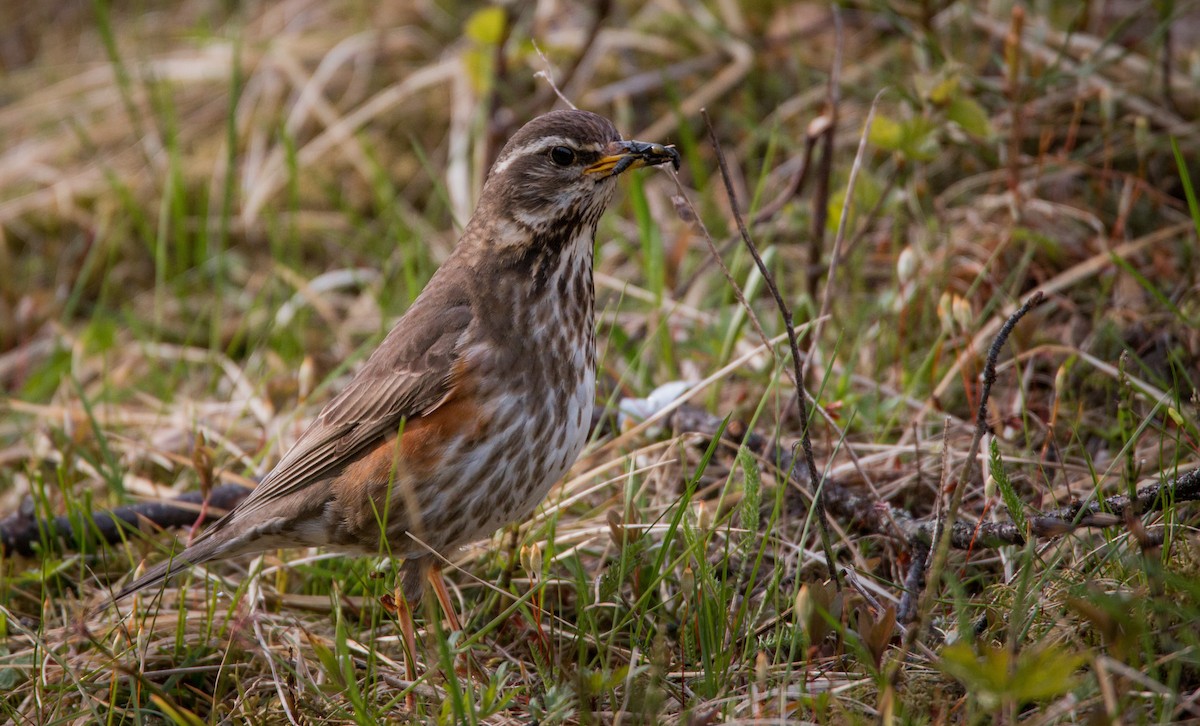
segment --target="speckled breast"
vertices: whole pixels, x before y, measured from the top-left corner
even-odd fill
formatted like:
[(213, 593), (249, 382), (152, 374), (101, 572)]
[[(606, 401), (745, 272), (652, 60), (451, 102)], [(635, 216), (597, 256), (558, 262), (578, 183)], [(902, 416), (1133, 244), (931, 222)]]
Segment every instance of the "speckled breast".
[[(548, 279), (552, 293), (506, 311), (507, 330), (496, 324), (493, 329), (468, 331), (466, 336), (475, 341), (464, 353), (466, 379), (460, 393), (476, 403), (472, 421), (442, 441), (438, 457), (446, 466), (424, 472), (423, 481), (413, 487), (407, 511), (419, 510), (418, 518), (406, 517), (414, 535), (442, 553), (490, 535), (503, 526), (528, 517), (575, 461), (588, 439), (595, 392), (595, 351), (590, 234), (585, 243), (570, 246)], [(406, 549), (400, 542), (408, 538), (399, 527), (388, 534), (399, 555)], [(488, 316), (480, 316), (480, 327), (489, 326)]]

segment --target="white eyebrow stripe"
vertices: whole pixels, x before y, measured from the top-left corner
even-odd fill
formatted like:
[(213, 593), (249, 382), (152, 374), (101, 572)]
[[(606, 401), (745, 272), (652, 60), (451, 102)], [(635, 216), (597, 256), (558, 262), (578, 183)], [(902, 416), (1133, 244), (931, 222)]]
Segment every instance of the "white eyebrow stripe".
[(535, 155), (547, 152), (555, 146), (565, 146), (572, 149), (600, 153), (603, 149), (603, 145), (598, 143), (580, 144), (573, 140), (559, 136), (550, 136), (541, 138), (511, 150), (507, 155), (493, 165), (490, 174), (495, 175), (501, 173), (517, 158), (527, 155)]

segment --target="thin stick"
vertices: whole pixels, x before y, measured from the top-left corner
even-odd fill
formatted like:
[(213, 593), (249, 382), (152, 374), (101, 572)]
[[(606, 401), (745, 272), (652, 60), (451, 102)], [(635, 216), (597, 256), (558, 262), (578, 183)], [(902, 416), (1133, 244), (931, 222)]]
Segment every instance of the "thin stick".
[[(977, 411), (976, 428), (965, 463), (943, 518), (939, 518), (935, 546), (928, 574), (924, 581), (928, 587), (918, 596), (914, 625), (905, 633), (898, 656), (891, 661), (885, 677), (889, 693), (896, 687), (900, 669), (923, 631), (939, 587), (941, 577), (951, 545), (954, 522), (970, 480), (983, 436), (987, 430), (987, 402), (996, 377), (995, 369), (1000, 350), (1018, 321), (1028, 312), (1043, 301), (1042, 291), (1038, 291), (1007, 319), (991, 345), (984, 370), (984, 384)], [(911, 570), (905, 586), (917, 585), (920, 581)], [(927, 552), (920, 552), (921, 560), (928, 557)], [(914, 594), (908, 591), (906, 598)], [(942, 476), (946, 476), (945, 465)]]
[(575, 109), (575, 104), (563, 94), (553, 77), (552, 68), (551, 64), (538, 45), (535, 40), (532, 45), (545, 66), (544, 70), (535, 73), (533, 77), (544, 79), (552, 91), (568, 108)]
[[(774, 358), (775, 354), (773, 346), (763, 329), (754, 310), (745, 298), (740, 287), (723, 261), (723, 255), (729, 250), (719, 250), (694, 206), (688, 198), (676, 174), (669, 171), (679, 193), (680, 204), (685, 205), (690, 213), (689, 219), (700, 231), (707, 244), (712, 259), (721, 270), (742, 308), (746, 311), (747, 317), (763, 345)], [(830, 414), (817, 404), (815, 398), (805, 393), (809, 401), (828, 426), (833, 429), (839, 438), (845, 438), (844, 432)], [(878, 494), (870, 476), (862, 465), (853, 448), (849, 447), (845, 450), (856, 470), (873, 493)], [(795, 377), (795, 371), (785, 371), (789, 377)], [(738, 236), (734, 235), (731, 240), (738, 241)], [(808, 474), (808, 470), (803, 470), (804, 475)], [(783, 455), (790, 458), (786, 451)], [(633, 432), (626, 432), (623, 437)], [(826, 480), (825, 485), (830, 485)]]
[(823, 482), (816, 469), (809, 430), (810, 420), (804, 384), (804, 364), (800, 354), (791, 311), (751, 237), (739, 210), (736, 195), (726, 160), (710, 118), (705, 109), (701, 109), (726, 189), (731, 211), (743, 240), (774, 299), (784, 321), (791, 350), (798, 395), (798, 403), (803, 424), (801, 440), (805, 463), (813, 490), (813, 499), (830, 577), (840, 593), (841, 585), (833, 555), (827, 519), (823, 501)]
[(830, 188), (840, 97), (840, 81), (842, 58), (843, 37), (841, 16), (835, 4), (832, 9), (835, 31), (834, 53), (827, 87), (826, 108), (825, 114), (829, 121), (821, 142), (822, 152), (814, 191), (811, 240), (812, 255), (807, 276), (808, 289), (815, 297), (816, 283), (816, 267), (822, 257), (830, 193)]
[[(818, 318), (825, 316), (831, 307), (836, 273), (842, 253), (842, 247), (845, 239), (853, 193), (866, 150), (869, 133), (878, 104), (882, 96), (888, 89), (879, 90), (874, 98), (867, 116), (847, 185), (846, 193), (833, 246), (830, 252), (830, 259), (822, 296)], [(819, 325), (814, 330), (812, 337), (812, 350), (815, 351), (821, 329)]]
[(967, 489), (972, 478), (982, 439), (988, 428), (987, 419), (987, 405), (996, 376), (996, 365), (1001, 350), (1015, 326), (1024, 315), (1044, 301), (1042, 291), (1037, 291), (1006, 320), (992, 343), (986, 360), (983, 377), (983, 385), (978, 406), (975, 430), (969, 450), (941, 524), (926, 581), (928, 588), (921, 594), (914, 624), (905, 637), (900, 657), (894, 660), (888, 676), (890, 682), (898, 675), (900, 664), (904, 661), (929, 619), (929, 614), (940, 587), (941, 576), (945, 566), (952, 543), (955, 520)]
[[(793, 198), (801, 196), (810, 172), (812, 155), (817, 141), (825, 132), (828, 124), (827, 117), (821, 116), (810, 123), (799, 165), (789, 178), (783, 189), (768, 203), (755, 213), (750, 222), (750, 227), (757, 227), (773, 219)], [(686, 280), (677, 285), (673, 293), (673, 298), (683, 300), (691, 288), (703, 275), (714, 261), (719, 261), (722, 256), (730, 252), (739, 240), (737, 235), (732, 235), (722, 242), (715, 260), (711, 257), (702, 261)]]
[(951, 545), (951, 531), (969, 482), (974, 475), (973, 471), (983, 437), (987, 432), (987, 406), (992, 387), (996, 380), (996, 367), (1000, 352), (1017, 323), (1030, 311), (1045, 300), (1042, 291), (1036, 291), (1029, 299), (1009, 317), (998, 333), (989, 350), (984, 369), (983, 384), (978, 407), (975, 430), (970, 447), (956, 486), (952, 495), (941, 537), (937, 543), (935, 558), (931, 566), (932, 580), (936, 582)]

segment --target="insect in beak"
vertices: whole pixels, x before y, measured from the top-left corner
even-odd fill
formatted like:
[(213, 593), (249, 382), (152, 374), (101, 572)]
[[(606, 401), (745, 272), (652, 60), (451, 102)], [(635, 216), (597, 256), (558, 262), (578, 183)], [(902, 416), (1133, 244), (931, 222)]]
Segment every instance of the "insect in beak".
[(680, 164), (680, 155), (674, 146), (665, 146), (661, 144), (636, 141), (618, 141), (609, 145), (606, 155), (583, 170), (587, 174), (602, 174), (604, 178), (617, 175), (630, 169), (669, 163), (678, 171)]

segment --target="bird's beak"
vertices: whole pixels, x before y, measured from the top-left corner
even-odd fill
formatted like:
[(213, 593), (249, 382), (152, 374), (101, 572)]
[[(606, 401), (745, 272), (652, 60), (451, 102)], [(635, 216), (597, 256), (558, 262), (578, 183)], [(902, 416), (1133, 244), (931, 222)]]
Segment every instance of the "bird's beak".
[(678, 170), (680, 165), (680, 156), (677, 150), (672, 146), (635, 141), (617, 141), (611, 143), (606, 150), (606, 154), (596, 162), (584, 169), (584, 174), (596, 174), (603, 178), (617, 175), (628, 169), (659, 165), (669, 162)]

